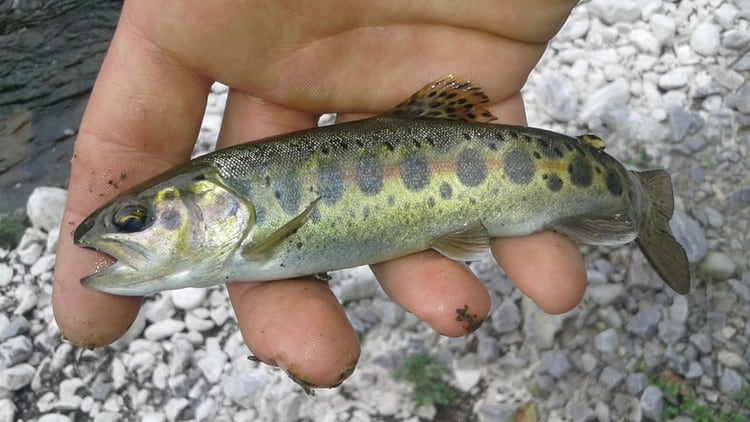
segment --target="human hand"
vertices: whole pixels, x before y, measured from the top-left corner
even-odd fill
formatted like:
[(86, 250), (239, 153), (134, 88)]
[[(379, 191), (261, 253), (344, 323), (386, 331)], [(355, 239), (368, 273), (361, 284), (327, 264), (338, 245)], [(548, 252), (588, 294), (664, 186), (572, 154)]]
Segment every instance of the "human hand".
[[(141, 303), (141, 298), (114, 296), (83, 287), (78, 280), (94, 271), (102, 256), (72, 245), (72, 231), (90, 212), (124, 190), (188, 159), (198, 132), (209, 88), (215, 79), (231, 87), (218, 147), (314, 126), (320, 112), (339, 112), (339, 122), (386, 111), (428, 82), (450, 73), (465, 75), (484, 90), (492, 102), (488, 108), (502, 123), (525, 124), (520, 88), (575, 2), (539, 0), (531, 4), (508, 1), (479, 1), (466, 8), (454, 2), (326, 1), (313, 3), (285, 1), (235, 1), (209, 2), (183, 1), (129, 1), (124, 4), (121, 19), (87, 107), (75, 147), (68, 198), (58, 250), (53, 297), (54, 313), (62, 333), (75, 344), (87, 347), (105, 346), (120, 337), (134, 321)], [(299, 279), (264, 283), (229, 283), (228, 289), (244, 339), (257, 358), (283, 367), (297, 378), (316, 387), (336, 385), (351, 372), (359, 356), (359, 343), (339, 303), (324, 283)], [(465, 308), (483, 320), (490, 307), (488, 291), (464, 265), (430, 251), (371, 266), (379, 282), (393, 300), (441, 333), (452, 337), (467, 334), (466, 322), (456, 321), (456, 309)], [(521, 238), (492, 240), (492, 253), (514, 283), (543, 309), (553, 313), (568, 311), (580, 301), (586, 281), (583, 264), (574, 243), (547, 232)]]

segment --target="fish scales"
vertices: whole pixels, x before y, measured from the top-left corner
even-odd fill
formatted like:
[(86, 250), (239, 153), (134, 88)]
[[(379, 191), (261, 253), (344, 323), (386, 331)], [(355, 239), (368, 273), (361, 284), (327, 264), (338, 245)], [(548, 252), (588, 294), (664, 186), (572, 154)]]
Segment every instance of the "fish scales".
[[(84, 279), (84, 283), (106, 291), (127, 294), (143, 294), (175, 287), (211, 285), (229, 280), (269, 280), (296, 277), (383, 261), (432, 248), (454, 259), (475, 259), (489, 246), (489, 238), (523, 235), (550, 228), (572, 238), (595, 244), (622, 244), (637, 238), (648, 259), (672, 287), (684, 293), (690, 281), (685, 253), (665, 226), (672, 214), (671, 185), (666, 172), (632, 173), (603, 151), (603, 142), (593, 135), (572, 137), (540, 129), (485, 123), (494, 118), (480, 106), (487, 99), (481, 91), (464, 81), (450, 77), (427, 86), (387, 114), (369, 119), (292, 133), (210, 153), (137, 188), (96, 212), (76, 230), (75, 242), (104, 251), (118, 259), (118, 265)], [(100, 225), (118, 232), (98, 236), (153, 248), (160, 268), (151, 275), (134, 274), (133, 258), (122, 247), (94, 239)], [(161, 196), (165, 190), (183, 192), (178, 202), (167, 207), (181, 216), (165, 224), (158, 209), (170, 201), (149, 202), (149, 198)], [(201, 244), (217, 249), (215, 262), (199, 263), (183, 254), (180, 261), (163, 256), (173, 250), (207, 253)], [(127, 207), (137, 207), (144, 223), (133, 232), (118, 225), (118, 215), (130, 216)], [(219, 198), (230, 206), (216, 207)]]

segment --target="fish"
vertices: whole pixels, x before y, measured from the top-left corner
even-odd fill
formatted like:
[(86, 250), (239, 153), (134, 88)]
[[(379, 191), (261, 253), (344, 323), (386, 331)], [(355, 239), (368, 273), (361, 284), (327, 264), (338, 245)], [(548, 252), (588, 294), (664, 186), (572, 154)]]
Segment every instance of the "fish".
[(431, 249), (457, 261), (473, 261), (486, 254), (491, 238), (526, 235), (548, 229), (577, 241), (595, 245), (623, 245), (634, 240), (657, 273), (678, 295), (690, 292), (690, 269), (685, 251), (668, 228), (674, 206), (670, 175), (664, 170), (631, 171), (605, 152), (602, 139), (594, 135), (570, 136), (538, 128), (488, 123), (496, 118), (484, 106), (490, 101), (481, 89), (464, 78), (450, 75), (429, 84), (386, 113), (371, 118), (284, 134), (219, 150), (198, 157), (134, 187), (93, 212), (74, 230), (74, 244), (110, 255), (116, 262), (80, 279), (83, 285), (108, 293), (137, 296), (186, 287), (205, 287), (232, 281), (266, 281), (307, 276), (384, 261)]

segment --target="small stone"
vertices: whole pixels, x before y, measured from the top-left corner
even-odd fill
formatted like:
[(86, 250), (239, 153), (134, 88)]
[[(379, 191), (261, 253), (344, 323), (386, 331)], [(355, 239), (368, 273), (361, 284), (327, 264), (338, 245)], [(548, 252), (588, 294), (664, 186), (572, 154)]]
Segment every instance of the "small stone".
[(708, 243), (704, 232), (697, 221), (690, 217), (681, 210), (676, 210), (670, 223), (670, 227), (676, 239), (685, 249), (690, 263), (696, 263), (705, 257), (708, 251)]
[(717, 54), (720, 46), (720, 27), (711, 23), (704, 22), (699, 24), (692, 33), (690, 37), (690, 47), (699, 54), (705, 56), (713, 56)]
[(718, 361), (725, 366), (734, 369), (747, 369), (748, 364), (742, 356), (734, 352), (727, 350), (719, 350), (717, 357)]
[(571, 365), (566, 352), (562, 351), (549, 351), (542, 354), (542, 366), (545, 371), (554, 378), (559, 379), (565, 376), (571, 368)]
[(620, 22), (634, 22), (640, 18), (641, 14), (641, 8), (636, 2), (629, 0), (593, 0), (590, 4), (590, 10), (599, 17), (606, 23), (610, 25)]
[(711, 207), (706, 207), (704, 210), (707, 220), (710, 226), (717, 228), (723, 226), (724, 222), (723, 218), (720, 212)]
[(487, 336), (482, 336), (484, 337), (479, 337), (477, 347), (477, 354), (481, 361), (485, 363), (489, 363), (494, 362), (501, 356), (501, 351), (499, 343), (497, 339)]
[(597, 115), (601, 115), (610, 107), (617, 105), (625, 105), (628, 101), (630, 97), (630, 89), (628, 81), (623, 78), (619, 78), (599, 89), (589, 96), (588, 99), (580, 111), (579, 118), (582, 120), (588, 120)]
[(738, 10), (734, 7), (726, 3), (724, 3), (713, 11), (714, 16), (717, 23), (724, 29), (730, 29), (734, 27), (735, 20), (738, 14)]
[(650, 338), (656, 331), (658, 324), (661, 319), (661, 313), (657, 308), (651, 307), (650, 308), (642, 309), (630, 319), (625, 328), (630, 332), (637, 335), (643, 339)]
[(703, 369), (699, 362), (695, 361), (689, 361), (688, 368), (684, 375), (686, 379), (697, 379), (701, 377), (704, 373)]
[(16, 288), (13, 294), (17, 302), (16, 309), (12, 312), (16, 315), (22, 315), (35, 308), (39, 303), (38, 298), (38, 294), (36, 286), (29, 284), (22, 284)]
[(21, 389), (30, 384), (35, 373), (35, 368), (31, 365), (27, 363), (23, 363), (15, 366), (0, 369), (0, 386), (11, 391), (16, 391)]
[(42, 254), (44, 248), (38, 243), (33, 243), (22, 249), (18, 250), (18, 260), (23, 264), (28, 266), (34, 264), (39, 258)]
[(617, 332), (614, 328), (610, 328), (601, 332), (595, 336), (594, 341), (595, 346), (598, 351), (605, 353), (611, 353), (617, 348), (618, 344), (618, 337)]
[(167, 319), (165, 320), (156, 322), (149, 326), (144, 331), (144, 337), (149, 340), (162, 340), (182, 331), (186, 327), (184, 322), (172, 319)]
[(686, 330), (686, 324), (675, 321), (667, 319), (668, 320), (663, 320), (658, 323), (658, 338), (668, 345), (672, 345), (678, 342), (684, 337)]
[(2, 363), (4, 367), (11, 367), (28, 360), (32, 353), (33, 348), (31, 342), (28, 337), (22, 335), (10, 338), (0, 344), (0, 363)]
[(664, 74), (659, 77), (658, 83), (658, 87), (664, 90), (669, 90), (680, 89), (688, 85), (689, 79), (689, 73), (682, 69), (674, 69)]
[(597, 304), (601, 306), (607, 306), (611, 304), (623, 294), (624, 290), (624, 285), (617, 283), (619, 284), (596, 284), (590, 285), (586, 291), (586, 295)]
[(629, 34), (628, 38), (636, 47), (640, 52), (646, 54), (657, 57), (661, 54), (662, 46), (660, 41), (649, 31), (642, 29), (633, 29)]
[(699, 265), (699, 268), (707, 275), (718, 280), (725, 280), (731, 277), (736, 272), (736, 265), (733, 260), (723, 253), (716, 251), (710, 251)]
[(51, 272), (54, 267), (56, 259), (56, 254), (41, 256), (31, 267), (29, 271), (31, 275), (37, 277), (47, 272)]
[(34, 228), (40, 229), (46, 232), (56, 231), (60, 226), (68, 192), (62, 188), (41, 186), (34, 189), (27, 202), (26, 209), (29, 220)]
[(72, 421), (70, 417), (62, 414), (54, 413), (50, 413), (43, 415), (38, 419), (37, 418), (37, 422), (70, 422)]
[(212, 350), (207, 352), (198, 362), (198, 366), (204, 376), (210, 383), (215, 384), (219, 382), (223, 373), (224, 365), (227, 360), (226, 354), (218, 350)]
[(71, 378), (60, 381), (59, 391), (60, 399), (55, 407), (57, 410), (77, 410), (79, 407), (83, 398), (78, 395), (79, 391), (85, 389), (86, 383), (80, 378)]
[(651, 28), (651, 32), (660, 43), (666, 46), (672, 46), (674, 42), (676, 27), (674, 20), (672, 17), (661, 14), (655, 14), (650, 17), (649, 22)]
[(12, 400), (5, 398), (7, 399), (0, 399), (0, 422), (12, 422), (16, 420), (16, 415), (17, 407), (13, 404)]
[[(722, 46), (727, 48), (740, 50), (745, 47), (750, 43), (750, 32), (745, 30), (730, 29), (724, 32), (722, 42)], [(735, 65), (736, 70), (740, 71), (739, 67)]]
[(164, 408), (166, 416), (169, 421), (174, 421), (181, 420), (184, 419), (180, 417), (180, 413), (186, 408), (190, 405), (190, 401), (186, 398), (182, 397), (176, 397), (168, 400)]
[(580, 362), (580, 366), (581, 370), (585, 373), (589, 373), (593, 371), (598, 366), (599, 362), (596, 357), (592, 353), (586, 352), (581, 355)]
[(478, 361), (476, 355), (471, 354), (463, 356), (458, 359), (453, 361), (453, 372), (456, 386), (463, 392), (469, 392), (480, 380), (485, 369)]
[(565, 406), (565, 413), (569, 420), (574, 421), (592, 421), (596, 419), (595, 416), (594, 411), (584, 403), (580, 401), (572, 400)]
[(222, 388), (225, 395), (231, 400), (242, 407), (249, 408), (254, 407), (263, 394), (263, 391), (270, 382), (269, 375), (260, 371), (251, 371), (249, 372), (238, 372), (230, 375), (222, 380)]
[(701, 353), (706, 354), (711, 353), (712, 349), (712, 345), (710, 337), (703, 333), (699, 332), (690, 335), (689, 340)]
[(648, 377), (643, 373), (635, 373), (627, 375), (626, 382), (627, 391), (632, 395), (638, 395), (642, 393), (648, 385)]
[(199, 403), (195, 410), (195, 417), (196, 421), (208, 421), (213, 419), (216, 414), (218, 410), (218, 405), (215, 399), (209, 397)]
[(176, 308), (186, 310), (190, 310), (199, 306), (203, 303), (206, 297), (206, 288), (183, 288), (171, 292), (171, 298), (173, 303)]
[(750, 303), (750, 286), (747, 284), (735, 279), (729, 279), (728, 282), (730, 286), (737, 295), (744, 301)]
[(640, 398), (640, 406), (641, 410), (646, 417), (656, 421), (662, 420), (663, 398), (663, 392), (657, 387), (652, 385), (645, 388)]
[(189, 330), (193, 330), (199, 332), (203, 332), (211, 329), (215, 327), (215, 324), (213, 320), (200, 318), (192, 313), (188, 313), (185, 317), (185, 322), (186, 326)]
[(535, 93), (537, 97), (537, 103), (541, 109), (551, 117), (562, 122), (572, 121), (576, 113), (578, 101), (578, 90), (569, 78), (559, 73), (553, 73), (546, 77), (541, 79), (536, 87)]
[(0, 341), (4, 341), (9, 338), (28, 333), (30, 329), (30, 324), (28, 320), (23, 316), (19, 315), (12, 318), (5, 327), (0, 334)]
[(607, 365), (602, 371), (599, 378), (599, 382), (609, 389), (613, 389), (622, 382), (625, 377), (623, 373)]
[(501, 334), (510, 332), (515, 330), (521, 325), (521, 314), (519, 309), (514, 300), (507, 298), (492, 312), (491, 316), (492, 326), (494, 330)]
[(12, 280), (14, 273), (13, 269), (5, 263), (0, 263), (0, 287), (8, 285)]
[(685, 296), (674, 296), (672, 304), (669, 309), (669, 318), (676, 322), (683, 323), (687, 322), (689, 314), (688, 302)]
[(723, 373), (719, 381), (719, 387), (720, 391), (729, 397), (732, 397), (736, 395), (742, 387), (743, 383), (742, 377), (739, 373), (732, 369), (726, 368)]
[(750, 114), (750, 83), (745, 83), (738, 91), (736, 97), (735, 104), (735, 108), (739, 111), (743, 113)]

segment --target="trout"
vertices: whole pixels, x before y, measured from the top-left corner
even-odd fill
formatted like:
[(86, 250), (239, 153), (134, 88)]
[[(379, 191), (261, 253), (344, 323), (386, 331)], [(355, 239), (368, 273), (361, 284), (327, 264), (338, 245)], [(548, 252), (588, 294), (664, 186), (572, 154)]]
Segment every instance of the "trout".
[(81, 279), (84, 286), (119, 295), (145, 295), (169, 289), (209, 286), (230, 281), (264, 281), (320, 274), (350, 267), (381, 262), (432, 248), (455, 261), (477, 260), (489, 248), (490, 238), (525, 235), (548, 229), (586, 244), (621, 245), (634, 240), (658, 274), (677, 293), (686, 294), (690, 286), (690, 272), (686, 253), (670, 232), (669, 221), (673, 212), (673, 194), (670, 176), (665, 170), (631, 171), (605, 152), (603, 140), (591, 135), (574, 137), (536, 128), (487, 123), (496, 118), (482, 106), (489, 101), (483, 91), (462, 78), (450, 76), (429, 84), (384, 115), (358, 121), (294, 132), (220, 150), (193, 159), (129, 190), (92, 213), (75, 229), (74, 244), (108, 254), (117, 262)]

